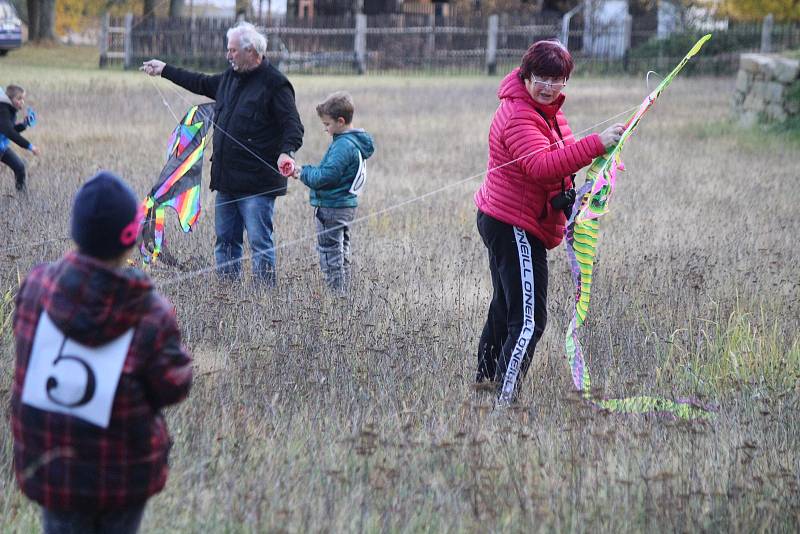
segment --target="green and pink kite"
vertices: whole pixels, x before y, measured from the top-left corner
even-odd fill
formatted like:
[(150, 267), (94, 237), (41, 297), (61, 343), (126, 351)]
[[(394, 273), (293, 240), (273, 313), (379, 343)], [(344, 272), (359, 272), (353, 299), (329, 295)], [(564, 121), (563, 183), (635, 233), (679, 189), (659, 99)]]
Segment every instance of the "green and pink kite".
[(599, 218), (608, 212), (609, 203), (614, 193), (617, 171), (624, 171), (621, 152), (627, 139), (631, 136), (644, 115), (680, 71), (711, 37), (709, 33), (701, 38), (678, 64), (646, 98), (636, 112), (631, 116), (617, 145), (609, 153), (595, 159), (587, 171), (587, 182), (578, 190), (572, 214), (565, 230), (566, 248), (575, 287), (575, 306), (566, 335), (565, 347), (574, 385), (583, 398), (598, 408), (617, 413), (661, 413), (685, 420), (709, 419), (713, 416), (712, 410), (695, 399), (669, 399), (652, 396), (639, 396), (609, 399), (595, 397), (591, 392), (591, 380), (577, 332), (584, 323), (589, 311), (590, 293), (600, 227)]

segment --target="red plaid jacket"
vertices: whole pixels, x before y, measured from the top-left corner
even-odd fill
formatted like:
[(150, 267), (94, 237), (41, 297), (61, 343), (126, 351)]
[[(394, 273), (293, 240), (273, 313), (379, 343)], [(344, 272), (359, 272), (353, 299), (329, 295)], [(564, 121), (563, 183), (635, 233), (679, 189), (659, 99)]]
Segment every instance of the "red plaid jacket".
[[(191, 360), (181, 341), (174, 310), (167, 300), (155, 292), (147, 276), (136, 270), (111, 270), (91, 258), (72, 252), (58, 262), (34, 268), (19, 290), (13, 322), (16, 341), (16, 369), (11, 401), (15, 473), (22, 492), (48, 509), (60, 510), (107, 510), (141, 503), (164, 487), (168, 470), (167, 461), (170, 441), (161, 408), (181, 401), (188, 393), (192, 379)], [(45, 313), (66, 339), (88, 347), (102, 346), (133, 329), (133, 336), (123, 362), (106, 429), (73, 415), (37, 408), (21, 401), (38, 326)], [(53, 367), (53, 375), (69, 370), (69, 364), (63, 362)], [(47, 389), (57, 385), (47, 382)]]

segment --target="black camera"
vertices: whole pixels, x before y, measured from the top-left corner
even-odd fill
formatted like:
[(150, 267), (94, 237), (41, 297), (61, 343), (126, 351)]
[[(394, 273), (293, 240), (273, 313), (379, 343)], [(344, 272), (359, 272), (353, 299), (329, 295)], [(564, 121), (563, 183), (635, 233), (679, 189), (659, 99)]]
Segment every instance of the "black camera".
[(572, 207), (576, 198), (576, 192), (574, 188), (569, 188), (571, 189), (564, 190), (550, 200), (551, 206), (556, 209), (563, 211), (567, 219), (571, 217)]

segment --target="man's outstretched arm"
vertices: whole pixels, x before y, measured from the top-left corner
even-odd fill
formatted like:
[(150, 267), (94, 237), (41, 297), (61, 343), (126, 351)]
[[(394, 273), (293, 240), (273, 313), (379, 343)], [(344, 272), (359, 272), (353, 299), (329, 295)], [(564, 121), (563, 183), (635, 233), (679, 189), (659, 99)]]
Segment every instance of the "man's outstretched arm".
[(196, 94), (207, 96), (209, 98), (216, 100), (216, 95), (222, 75), (221, 74), (209, 75), (193, 72), (169, 65), (157, 59), (151, 59), (143, 63), (140, 69), (150, 76), (160, 76)]

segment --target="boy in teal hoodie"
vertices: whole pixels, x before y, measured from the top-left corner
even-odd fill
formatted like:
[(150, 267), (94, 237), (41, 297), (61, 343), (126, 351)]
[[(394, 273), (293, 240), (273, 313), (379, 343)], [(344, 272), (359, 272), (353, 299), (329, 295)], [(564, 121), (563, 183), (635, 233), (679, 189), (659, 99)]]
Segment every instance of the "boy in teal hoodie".
[(337, 92), (332, 94), (315, 108), (326, 132), (332, 136), (332, 141), (319, 166), (306, 165), (295, 171), (293, 176), (310, 188), (310, 203), (315, 209), (315, 214), (321, 269), (330, 288), (339, 291), (345, 290), (349, 281), (350, 269), (350, 226), (355, 217), (359, 196), (363, 191), (366, 178), (366, 161), (374, 152), (373, 139), (364, 129), (354, 129), (351, 124), (354, 111), (352, 97), (346, 92)]

